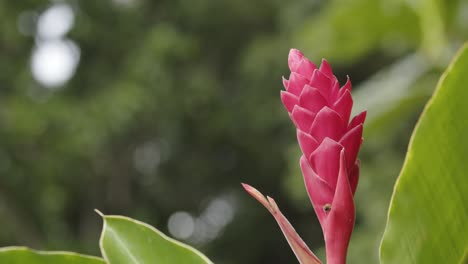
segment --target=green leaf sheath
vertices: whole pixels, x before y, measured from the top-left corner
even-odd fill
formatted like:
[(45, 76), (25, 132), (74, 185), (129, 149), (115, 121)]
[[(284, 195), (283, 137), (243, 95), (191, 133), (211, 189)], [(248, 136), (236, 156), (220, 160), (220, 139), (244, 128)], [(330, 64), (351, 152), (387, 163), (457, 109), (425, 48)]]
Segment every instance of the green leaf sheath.
[(465, 45), (442, 77), (432, 98), (428, 103), (413, 133), (404, 165), (395, 187), (389, 210), (388, 220), (381, 246), (380, 255), (382, 264), (405, 263), (461, 263), (468, 248), (468, 45)]
[(101, 251), (104, 258), (109, 264), (171, 264), (175, 263), (182, 264), (200, 264), (213, 263), (206, 257), (193, 248), (168, 237), (161, 232), (146, 224), (133, 219), (121, 216), (103, 216), (104, 224), (101, 236), (100, 243)]
[(5, 264), (105, 264), (104, 260), (96, 257), (88, 256), (70, 252), (53, 252), (37, 251), (29, 249), (25, 247), (8, 247), (0, 249), (0, 263)]

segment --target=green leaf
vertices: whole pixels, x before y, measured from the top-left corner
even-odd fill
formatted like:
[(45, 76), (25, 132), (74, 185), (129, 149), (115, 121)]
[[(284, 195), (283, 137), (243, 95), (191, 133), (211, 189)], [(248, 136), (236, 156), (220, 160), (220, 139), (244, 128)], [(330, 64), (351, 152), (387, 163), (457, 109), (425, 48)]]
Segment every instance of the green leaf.
[(381, 263), (461, 263), (468, 248), (468, 210), (466, 202), (468, 201), (468, 109), (467, 105), (468, 91), (467, 87), (468, 79), (468, 45), (465, 45), (442, 77), (432, 98), (427, 105), (416, 127), (411, 140), (404, 165), (396, 185), (390, 206), (387, 224), (381, 246), (380, 253)]
[(100, 246), (103, 257), (110, 264), (140, 264), (144, 263), (167, 264), (179, 263), (182, 264), (201, 264), (212, 263), (206, 256), (189, 246), (170, 238), (151, 226), (142, 222), (123, 216), (112, 216), (99, 214), (103, 217), (104, 224), (100, 240)]
[(63, 264), (102, 264), (106, 263), (102, 259), (95, 257), (83, 255), (71, 252), (57, 252), (37, 251), (29, 249), (25, 247), (8, 247), (0, 249), (0, 263), (17, 264)]

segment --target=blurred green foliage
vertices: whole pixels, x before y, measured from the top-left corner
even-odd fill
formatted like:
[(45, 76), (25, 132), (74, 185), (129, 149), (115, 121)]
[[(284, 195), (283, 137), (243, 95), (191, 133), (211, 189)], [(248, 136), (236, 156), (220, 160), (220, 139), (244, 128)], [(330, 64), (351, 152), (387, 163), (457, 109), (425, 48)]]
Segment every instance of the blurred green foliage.
[[(363, 167), (356, 196), (357, 219), (349, 253), (350, 263), (361, 263), (363, 254), (368, 264), (378, 261), (378, 247), (385, 223), (386, 213), (394, 181), (399, 171), (413, 125), (437, 78), (453, 52), (468, 36), (468, 4), (463, 1), (376, 1), (372, 0), (342, 1), (300, 0), (296, 1), (198, 0), (155, 1), (143, 0), (71, 1), (27, 1), (0, 2), (0, 125), (0, 242), (1, 246), (16, 244), (51, 250), (70, 250), (97, 255), (97, 243), (101, 222), (92, 209), (97, 208), (106, 213), (127, 215), (144, 221), (168, 233), (168, 219), (179, 210), (194, 215), (194, 232), (186, 241), (200, 249), (216, 263), (294, 263), (294, 258), (273, 219), (243, 192), (239, 183), (243, 181), (251, 183), (273, 197), (311, 248), (323, 247), (322, 235), (303, 186), (298, 164), (299, 155), (293, 128), (280, 102), (281, 76), (287, 74), (287, 54), (290, 47), (299, 48), (316, 63), (324, 56), (333, 65), (340, 81), (350, 74), (355, 88), (355, 110), (368, 109), (369, 114), (361, 156)], [(72, 79), (59, 88), (48, 87), (32, 78), (30, 63), (41, 41), (36, 31), (38, 18), (53, 5), (65, 3), (72, 8), (75, 18), (72, 30), (65, 36), (79, 48), (80, 60)], [(224, 207), (213, 215), (207, 213), (219, 201)], [(221, 215), (233, 215), (222, 224), (212, 220)], [(218, 229), (216, 234), (207, 234), (206, 227), (213, 227), (213, 221)]]

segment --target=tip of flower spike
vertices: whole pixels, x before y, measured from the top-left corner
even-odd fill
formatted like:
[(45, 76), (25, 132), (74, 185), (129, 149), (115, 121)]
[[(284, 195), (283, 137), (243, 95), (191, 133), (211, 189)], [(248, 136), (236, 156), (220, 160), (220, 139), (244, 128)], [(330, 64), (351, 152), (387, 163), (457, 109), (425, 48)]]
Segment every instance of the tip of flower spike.
[(291, 57), (295, 57), (302, 58), (304, 56), (302, 52), (299, 50), (295, 48), (291, 48), (289, 52), (289, 56)]
[(288, 57), (288, 64), (291, 71), (291, 72), (295, 72), (297, 70), (297, 66), (304, 56), (302, 52), (297, 49), (294, 49), (294, 48), (290, 50)]

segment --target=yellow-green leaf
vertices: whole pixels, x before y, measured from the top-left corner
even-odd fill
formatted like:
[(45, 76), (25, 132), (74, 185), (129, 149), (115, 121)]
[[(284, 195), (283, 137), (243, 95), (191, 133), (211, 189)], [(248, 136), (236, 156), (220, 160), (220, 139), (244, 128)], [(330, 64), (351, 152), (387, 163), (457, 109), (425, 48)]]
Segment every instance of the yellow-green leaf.
[(100, 241), (100, 246), (103, 257), (110, 264), (172, 264), (176, 263), (185, 264), (203, 264), (212, 263), (208, 258), (193, 248), (189, 246), (170, 238), (151, 226), (142, 222), (123, 216), (114, 216), (102, 215), (104, 223)]
[(29, 249), (25, 247), (8, 247), (0, 249), (0, 263), (5, 264), (105, 264), (104, 260), (99, 258), (90, 256), (82, 255), (75, 253), (71, 252), (51, 251), (50, 252), (44, 251), (37, 251)]
[(383, 264), (440, 263), (461, 263), (468, 249), (468, 45), (465, 45), (443, 75), (433, 96), (427, 105), (414, 131), (403, 168), (396, 184), (389, 211), (387, 224), (381, 247), (380, 257)]

